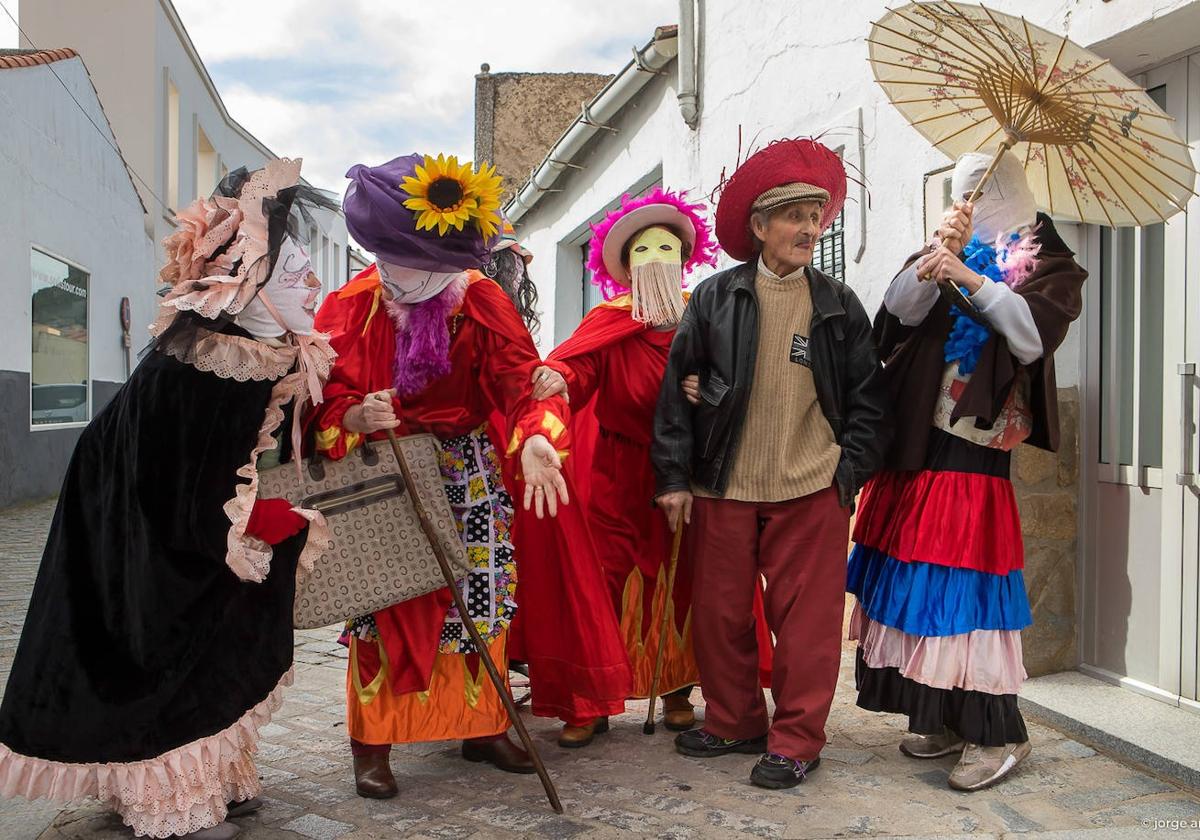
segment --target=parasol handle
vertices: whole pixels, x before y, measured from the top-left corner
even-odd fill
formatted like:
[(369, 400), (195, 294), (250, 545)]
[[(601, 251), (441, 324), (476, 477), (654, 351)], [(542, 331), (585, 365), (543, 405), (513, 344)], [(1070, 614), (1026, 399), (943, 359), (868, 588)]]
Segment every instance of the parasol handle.
[(974, 190), (968, 198), (968, 203), (973, 203), (981, 196), (987, 183), (994, 173), (1005, 153), (1016, 145), (1020, 138), (1006, 129), (1004, 138), (1000, 143), (994, 156), (988, 168), (980, 179)]
[[(967, 199), (967, 203), (973, 203), (981, 196), (987, 183), (994, 173), (1005, 153), (1012, 148), (1019, 142), (1019, 138), (1010, 131), (1005, 130), (1004, 137), (999, 144), (996, 152), (988, 168), (983, 174), (975, 188)], [(951, 284), (944, 283), (942, 284), (952, 288)], [(921, 279), (929, 279), (928, 275)]]

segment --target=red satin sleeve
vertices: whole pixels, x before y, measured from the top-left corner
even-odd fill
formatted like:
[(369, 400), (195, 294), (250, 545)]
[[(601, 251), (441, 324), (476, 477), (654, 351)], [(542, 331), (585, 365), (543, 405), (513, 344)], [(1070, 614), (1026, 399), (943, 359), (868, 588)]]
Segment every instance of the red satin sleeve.
[[(353, 450), (362, 440), (362, 435), (345, 430), (344, 417), (349, 409), (361, 403), (367, 394), (391, 387), (391, 347), (394, 343), (394, 332), (387, 318), (376, 287), (343, 297), (338, 292), (327, 297), (317, 315), (314, 328), (330, 335), (330, 342), (338, 357), (323, 390), (324, 401), (313, 408), (306, 419), (306, 425), (313, 438), (316, 450), (332, 459), (340, 459)], [(399, 402), (395, 399), (392, 406), (401, 417)]]
[(532, 399), (532, 373), (543, 363), (527, 333), (524, 341), (514, 341), (497, 331), (485, 329), (479, 331), (479, 357), (483, 366), (480, 383), (489, 401), (504, 417), (510, 436), (506, 449), (507, 456), (516, 455), (528, 437), (540, 434), (549, 439), (562, 456), (569, 450), (569, 433), (567, 429), (569, 410), (561, 395), (538, 401)]
[(504, 417), (509, 437), (504, 453), (509, 456), (517, 455), (524, 442), (532, 435), (544, 435), (564, 457), (569, 449), (569, 433), (567, 429), (570, 413), (566, 401), (559, 395), (539, 402), (532, 399), (532, 375), (542, 361), (519, 314), (509, 298), (497, 285), (485, 279), (476, 279), (469, 290), (464, 312), (472, 316), (481, 326), (476, 341), (476, 356), (480, 364), (480, 384), (493, 408)]
[(596, 393), (603, 374), (603, 353), (593, 352), (570, 357), (570, 359), (548, 359), (544, 364), (560, 373), (567, 382), (570, 404), (578, 409), (588, 403)]

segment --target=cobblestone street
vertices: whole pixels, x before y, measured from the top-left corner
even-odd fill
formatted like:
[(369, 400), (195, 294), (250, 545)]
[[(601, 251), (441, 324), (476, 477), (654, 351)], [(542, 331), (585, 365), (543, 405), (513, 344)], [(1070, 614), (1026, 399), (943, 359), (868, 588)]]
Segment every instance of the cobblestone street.
[[(1154, 821), (1200, 821), (1200, 798), (1030, 720), (1033, 755), (1007, 783), (977, 794), (957, 794), (945, 785), (954, 758), (915, 763), (896, 750), (904, 729), (897, 719), (864, 712), (853, 705), (853, 650), (847, 645), (822, 766), (807, 783), (791, 791), (769, 792), (749, 785), (750, 755), (703, 761), (684, 759), (672, 752), (671, 734), (661, 726), (652, 738), (641, 734), (645, 705), (638, 702), (589, 748), (569, 752), (556, 746), (557, 722), (526, 718), (561, 792), (567, 815), (551, 812), (535, 776), (514, 776), (460, 760), (454, 744), (423, 744), (395, 748), (392, 763), (403, 792), (394, 801), (370, 801), (355, 796), (343, 721), (344, 654), (330, 631), (307, 631), (297, 636), (296, 680), (279, 715), (264, 730), (259, 758), (266, 808), (240, 822), (249, 840), (359, 840), (377, 837), (446, 838), (704, 838), (708, 837), (819, 838), (852, 836), (991, 837), (1025, 834), (1051, 838), (1116, 838), (1162, 836)], [(4, 572), (0, 600), (0, 667), (6, 680), (53, 505), (47, 503), (0, 512), (0, 558)], [(60, 810), (45, 803), (1, 802), (0, 839), (129, 838), (119, 821), (92, 803)]]

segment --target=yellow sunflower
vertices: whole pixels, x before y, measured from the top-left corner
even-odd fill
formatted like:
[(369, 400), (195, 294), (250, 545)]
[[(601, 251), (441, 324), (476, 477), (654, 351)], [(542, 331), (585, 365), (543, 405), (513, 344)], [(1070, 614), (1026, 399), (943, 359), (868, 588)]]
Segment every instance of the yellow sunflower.
[(440, 153), (436, 159), (426, 154), (423, 164), (416, 167), (413, 175), (405, 177), (401, 186), (411, 197), (404, 202), (406, 208), (416, 212), (417, 230), (436, 229), (441, 237), (452, 227), (460, 232), (467, 221), (474, 221), (485, 239), (491, 237), (498, 228), (501, 187), (501, 178), (495, 174), (495, 169), (484, 163), (476, 173), (471, 162), (460, 165), (456, 156), (446, 157)]
[(499, 212), (502, 190), (502, 178), (497, 174), (494, 166), (482, 161), (478, 170), (472, 174), (470, 192), (476, 199), (476, 206), (471, 213), (485, 240), (489, 239), (498, 232), (501, 219)]

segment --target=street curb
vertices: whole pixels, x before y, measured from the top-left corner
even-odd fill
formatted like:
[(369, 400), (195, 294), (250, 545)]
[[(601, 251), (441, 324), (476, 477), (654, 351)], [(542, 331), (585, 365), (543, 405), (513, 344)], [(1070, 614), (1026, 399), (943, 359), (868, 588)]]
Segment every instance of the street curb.
[(1038, 720), (1063, 733), (1087, 742), (1119, 757), (1137, 763), (1170, 781), (1193, 790), (1200, 789), (1200, 770), (1182, 764), (1174, 760), (1094, 726), (1085, 723), (1023, 697), (1018, 697), (1019, 707), (1023, 713)]

